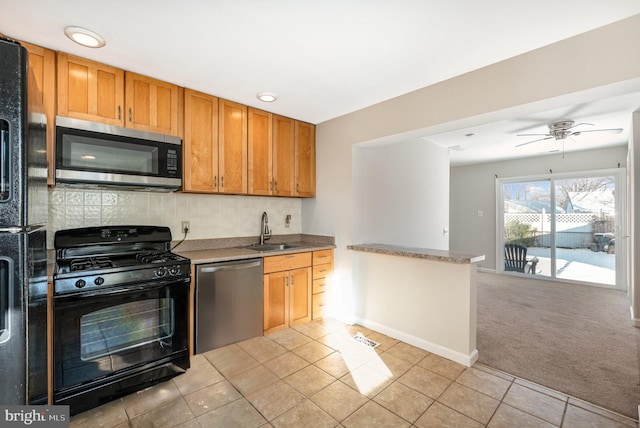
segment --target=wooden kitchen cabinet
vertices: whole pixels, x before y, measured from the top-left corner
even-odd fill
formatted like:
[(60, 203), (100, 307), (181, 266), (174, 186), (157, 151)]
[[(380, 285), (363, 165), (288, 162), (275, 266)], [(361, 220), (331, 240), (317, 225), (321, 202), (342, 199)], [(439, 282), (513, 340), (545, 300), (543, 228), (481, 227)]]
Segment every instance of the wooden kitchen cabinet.
[(183, 190), (189, 192), (196, 192), (213, 193), (218, 191), (218, 112), (219, 102), (218, 98), (191, 90), (186, 89), (184, 96), (184, 140), (183, 144), (184, 156), (184, 170)]
[(132, 128), (156, 133), (179, 136), (179, 110), (180, 88), (176, 85), (130, 72), (126, 72), (125, 81), (126, 126)]
[(334, 258), (332, 249), (313, 251), (313, 272), (312, 295), (312, 319), (319, 319), (326, 315), (328, 299), (331, 289), (331, 285), (328, 278), (333, 271), (333, 262)]
[(51, 50), (24, 42), (19, 42), (28, 50), (28, 60), (29, 68), (32, 72), (34, 76), (37, 89), (41, 97), (43, 105), (43, 109), (47, 119), (46, 132), (47, 161), (49, 166), (48, 169), (47, 184), (54, 185), (55, 181), (55, 127), (56, 105), (56, 69), (55, 52)]
[(180, 99), (181, 91), (178, 86), (148, 77), (125, 71), (121, 69), (64, 53), (59, 51), (57, 55), (58, 85), (58, 115), (112, 125), (123, 126), (146, 131), (177, 136), (180, 136)]
[(221, 193), (238, 194), (247, 194), (247, 106), (226, 100), (220, 98), (219, 103), (219, 159), (218, 163), (219, 171), (219, 176), (218, 191)]
[(312, 252), (264, 257), (264, 278), (263, 282), (264, 292), (264, 333), (269, 334), (289, 327), (311, 321), (312, 261)]
[(315, 160), (315, 126), (304, 122), (296, 121), (295, 124), (295, 196), (304, 197), (315, 197), (316, 186), (315, 179), (316, 175)]
[(58, 108), (58, 115), (68, 117), (120, 126), (124, 126), (124, 71), (117, 68), (60, 52), (57, 53)]
[(274, 114), (249, 107), (248, 112), (248, 193), (252, 195), (272, 195), (273, 189), (272, 169), (273, 156), (272, 143), (273, 139), (272, 126), (273, 115)]
[(294, 159), (295, 147), (295, 121), (289, 118), (273, 114), (273, 195), (280, 196), (294, 196), (294, 179), (295, 163)]

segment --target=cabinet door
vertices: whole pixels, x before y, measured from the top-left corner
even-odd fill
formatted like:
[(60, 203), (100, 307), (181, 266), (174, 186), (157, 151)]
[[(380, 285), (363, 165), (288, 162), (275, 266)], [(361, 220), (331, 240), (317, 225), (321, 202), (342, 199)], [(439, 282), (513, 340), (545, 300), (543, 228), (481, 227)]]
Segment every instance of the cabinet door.
[(57, 56), (58, 66), (58, 115), (120, 126), (124, 126), (124, 71), (110, 66), (59, 52)]
[(264, 292), (264, 330), (265, 334), (272, 333), (289, 327), (289, 308), (290, 304), (289, 281), (289, 271), (272, 273), (264, 276), (263, 282)]
[(315, 126), (310, 124), (296, 121), (295, 126), (295, 195), (303, 197), (315, 197), (315, 169)]
[(220, 99), (219, 102), (219, 192), (225, 193), (240, 194), (247, 193), (247, 106), (226, 100)]
[(127, 71), (125, 96), (126, 108), (126, 126), (137, 129), (151, 132), (179, 136), (178, 115), (178, 101), (179, 89), (176, 85), (133, 73)]
[(291, 326), (301, 324), (311, 320), (312, 309), (311, 304), (312, 301), (311, 297), (312, 293), (311, 268), (307, 267), (290, 271), (290, 276), (291, 280), (290, 285), (290, 310), (289, 321)]
[(250, 107), (248, 110), (248, 193), (252, 195), (271, 195), (273, 190), (272, 171), (272, 114), (264, 111), (258, 110)]
[(47, 120), (46, 133), (47, 160), (48, 162), (48, 175), (47, 182), (50, 186), (55, 184), (55, 116), (56, 92), (55, 81), (56, 77), (55, 60), (55, 52), (38, 46), (23, 42), (19, 42), (27, 49), (29, 55), (28, 60), (29, 68), (32, 72), (35, 78), (37, 89), (42, 99), (44, 112)]
[(294, 135), (295, 129), (294, 120), (283, 116), (273, 115), (273, 170), (274, 190), (273, 194), (279, 196), (294, 196), (293, 184), (294, 172)]
[(187, 89), (185, 93), (184, 158), (184, 182), (183, 187), (185, 191), (198, 192), (218, 192), (218, 98)]

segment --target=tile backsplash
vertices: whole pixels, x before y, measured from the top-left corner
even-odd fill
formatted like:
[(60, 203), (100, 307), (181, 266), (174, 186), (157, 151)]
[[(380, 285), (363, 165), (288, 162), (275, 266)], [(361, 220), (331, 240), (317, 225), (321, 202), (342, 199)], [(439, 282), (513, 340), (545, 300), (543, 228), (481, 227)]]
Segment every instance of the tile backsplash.
[[(187, 240), (255, 236), (259, 236), (261, 212), (266, 211), (269, 217), (269, 225), (274, 235), (297, 234), (301, 233), (301, 200), (294, 198), (284, 198), (249, 196), (140, 192), (85, 189), (59, 186), (49, 189), (49, 211), (47, 241), (47, 248), (53, 249), (53, 237), (56, 230), (91, 226), (135, 224), (167, 226), (171, 228), (173, 239), (178, 240), (182, 238), (181, 221), (189, 221), (191, 228)], [(285, 217), (291, 214), (291, 224), (285, 228)]]

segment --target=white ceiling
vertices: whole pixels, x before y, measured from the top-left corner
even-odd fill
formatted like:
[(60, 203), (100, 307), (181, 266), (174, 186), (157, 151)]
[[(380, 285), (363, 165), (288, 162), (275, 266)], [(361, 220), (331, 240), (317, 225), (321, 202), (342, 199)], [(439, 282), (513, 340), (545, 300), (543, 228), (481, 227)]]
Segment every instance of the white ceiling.
[[(91, 59), (252, 106), (316, 124), (572, 36), (640, 13), (640, 0), (620, 0), (605, 2), (598, 0), (394, 0), (183, 0), (112, 0), (108, 2), (91, 0), (0, 0), (3, 10), (0, 31), (8, 36)], [(510, 142), (505, 147), (513, 145), (513, 133), (546, 131), (546, 122), (565, 118), (594, 123), (599, 127), (616, 127), (614, 113), (600, 105), (597, 118), (585, 105), (558, 111), (548, 111), (467, 131), (477, 134), (460, 142), (459, 133), (428, 137), (439, 144), (464, 146), (466, 151), (452, 152), (452, 162), (459, 156), (467, 156), (459, 162), (469, 162), (472, 155), (483, 159), (478, 148), (507, 134)], [(100, 49), (87, 49), (74, 44), (63, 34), (64, 26), (81, 26), (97, 32), (106, 39), (107, 45)], [(276, 92), (280, 97), (274, 104), (263, 104), (255, 98), (259, 91)], [(541, 144), (532, 144), (521, 149), (529, 155), (549, 149)], [(625, 100), (637, 108), (640, 104), (635, 100)]]

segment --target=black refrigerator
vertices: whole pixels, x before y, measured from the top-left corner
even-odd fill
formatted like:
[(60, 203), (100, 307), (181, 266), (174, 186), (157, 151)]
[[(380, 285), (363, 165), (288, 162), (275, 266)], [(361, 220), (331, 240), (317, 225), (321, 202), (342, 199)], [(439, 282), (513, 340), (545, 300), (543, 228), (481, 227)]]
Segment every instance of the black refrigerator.
[(0, 404), (9, 405), (46, 404), (47, 396), (47, 273), (46, 240), (47, 201), (46, 120), (34, 77), (29, 75), (27, 50), (14, 41), (0, 38), (0, 284)]

